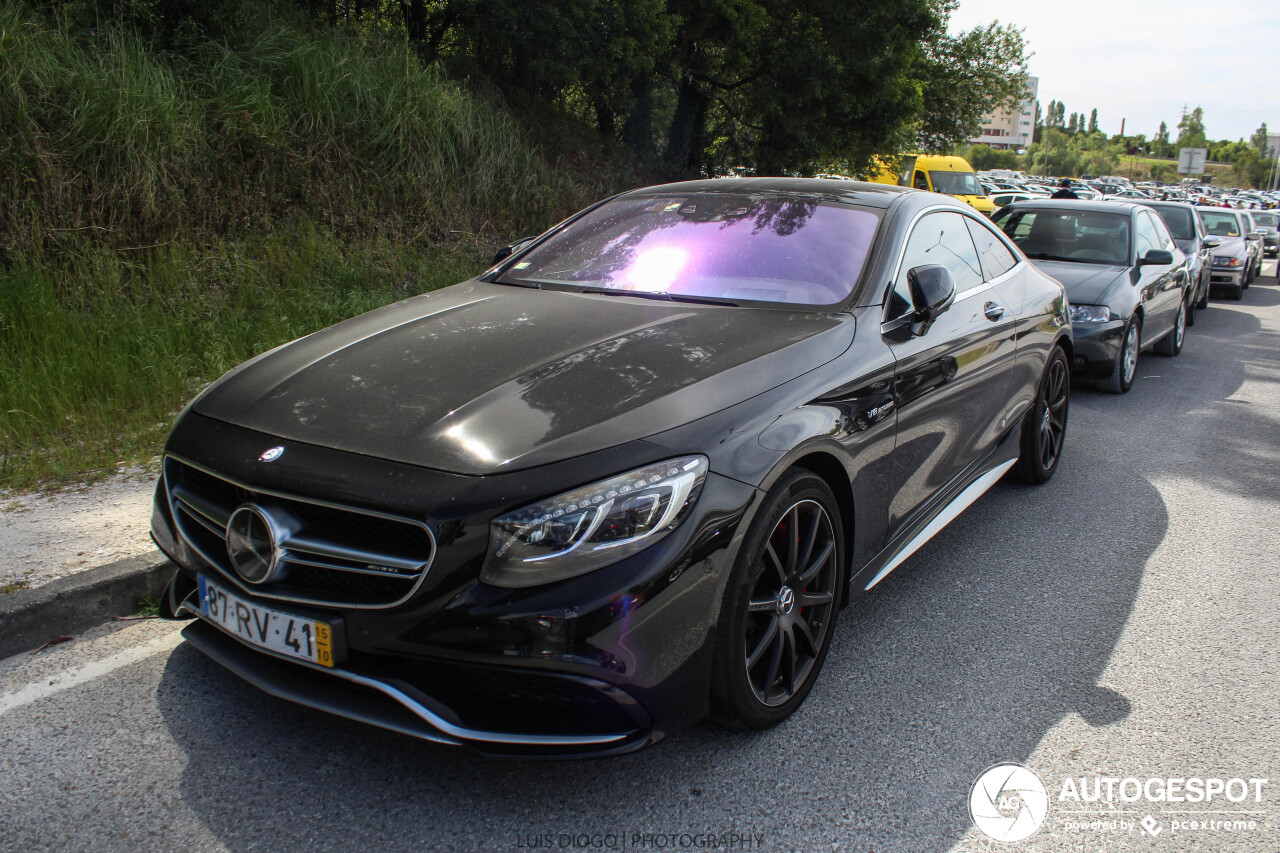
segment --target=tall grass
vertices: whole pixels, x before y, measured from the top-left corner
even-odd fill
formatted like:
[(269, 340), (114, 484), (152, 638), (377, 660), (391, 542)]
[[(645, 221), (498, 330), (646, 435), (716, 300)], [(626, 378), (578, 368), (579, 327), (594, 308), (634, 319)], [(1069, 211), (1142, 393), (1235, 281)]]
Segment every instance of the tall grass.
[[(56, 274), (47, 267), (19, 266), (0, 271), (0, 439), (0, 488), (17, 488), (84, 475), (156, 453), (174, 414), (205, 384), (252, 355), (393, 300), (462, 280), (483, 264), (476, 251), (459, 248), (410, 253), (380, 240), (345, 247), (307, 227), (241, 243), (226, 242), (195, 249), (183, 246), (161, 246), (140, 262), (122, 263), (115, 253), (103, 250), (87, 252)], [(93, 283), (68, 294), (68, 281)]]
[(606, 156), (581, 167), (586, 147), (569, 138), (554, 152), (538, 146), (504, 109), (421, 67), (402, 43), (313, 31), (267, 15), (234, 50), (212, 41), (174, 53), (158, 52), (128, 27), (106, 23), (90, 30), (34, 11), (16, 0), (0, 0), (0, 489), (58, 482), (156, 452), (172, 416), (199, 387), (256, 352), (403, 296), (462, 280), (483, 266), (493, 247), (512, 235), (540, 229), (587, 202), (636, 180), (621, 158)]
[(420, 65), (405, 45), (389, 40), (363, 43), (342, 32), (315, 33), (269, 20), (237, 51), (214, 42), (180, 55), (154, 53), (133, 32), (114, 26), (76, 33), (64, 22), (53, 26), (13, 0), (0, 0), (0, 128), (0, 156), (7, 178), (0, 185), (0, 249), (25, 253), (73, 229), (101, 230), (128, 241), (154, 240), (199, 229), (257, 228), (298, 211), (332, 211), (343, 228), (366, 228), (392, 221), (421, 233), (538, 224), (617, 182), (617, 169), (570, 175), (554, 167), (506, 113)]

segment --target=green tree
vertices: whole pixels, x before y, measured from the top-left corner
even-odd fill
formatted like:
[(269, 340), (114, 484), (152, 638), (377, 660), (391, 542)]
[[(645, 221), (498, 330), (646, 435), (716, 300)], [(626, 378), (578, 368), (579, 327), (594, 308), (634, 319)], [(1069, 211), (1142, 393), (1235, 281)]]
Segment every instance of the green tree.
[(1203, 119), (1203, 109), (1198, 105), (1193, 111), (1184, 113), (1178, 124), (1177, 148), (1207, 148), (1207, 141)]
[(1171, 152), (1170, 135), (1169, 129), (1166, 123), (1162, 121), (1160, 124), (1158, 133), (1153, 141), (1153, 154), (1158, 157), (1165, 158), (1169, 157)]
[(1093, 108), (1090, 115), (1087, 132), (1091, 134), (1099, 133), (1097, 108)]
[(1067, 127), (1067, 134), (1075, 135), (1080, 130), (1079, 121), (1079, 116), (1077, 113), (1073, 112), (1070, 117)]
[[(1004, 109), (1016, 116), (1020, 115), (1022, 103), (1030, 97), (1027, 87), (1027, 51), (1022, 32), (1014, 27), (992, 23), (952, 36), (939, 29), (925, 42), (921, 58), (915, 65), (913, 73), (922, 94), (923, 111), (917, 134), (923, 147), (932, 151), (948, 150), (979, 133), (981, 116), (997, 109)], [(948, 4), (944, 13), (949, 15), (952, 7)]]
[(1269, 156), (1268, 147), (1268, 131), (1266, 123), (1264, 121), (1251, 138), (1252, 145), (1261, 157), (1266, 158)]

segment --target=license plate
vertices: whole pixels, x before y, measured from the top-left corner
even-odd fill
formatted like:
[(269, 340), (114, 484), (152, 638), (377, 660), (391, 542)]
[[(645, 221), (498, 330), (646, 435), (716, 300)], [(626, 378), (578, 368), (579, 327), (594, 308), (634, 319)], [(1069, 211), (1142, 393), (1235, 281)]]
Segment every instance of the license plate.
[(334, 665), (332, 628), (329, 624), (264, 607), (243, 598), (200, 575), (198, 579), (200, 607), (203, 616), (237, 638), (251, 645), (289, 657), (329, 667)]

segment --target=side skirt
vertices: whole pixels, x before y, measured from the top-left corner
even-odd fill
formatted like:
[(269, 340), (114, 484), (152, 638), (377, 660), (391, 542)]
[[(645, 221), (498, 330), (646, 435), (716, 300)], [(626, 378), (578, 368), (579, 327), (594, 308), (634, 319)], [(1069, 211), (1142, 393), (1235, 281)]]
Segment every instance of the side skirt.
[[(999, 464), (985, 472), (948, 502), (929, 522), (895, 552), (889, 552), (891, 555), (883, 566), (860, 591), (864, 592), (871, 589), (918, 550), (992, 487), (1017, 461), (1017, 457)], [(855, 584), (860, 583), (861, 578), (855, 578)]]

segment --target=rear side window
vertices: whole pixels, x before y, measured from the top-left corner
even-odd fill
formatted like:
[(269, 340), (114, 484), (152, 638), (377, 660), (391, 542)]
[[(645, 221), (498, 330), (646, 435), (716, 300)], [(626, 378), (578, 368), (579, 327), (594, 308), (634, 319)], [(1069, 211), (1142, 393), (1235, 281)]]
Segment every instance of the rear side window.
[(996, 278), (1014, 266), (1018, 261), (1016, 257), (990, 227), (969, 217), (964, 218), (969, 229), (977, 250), (985, 278), (989, 280)]
[(908, 239), (902, 263), (889, 298), (886, 319), (895, 319), (909, 313), (912, 307), (907, 279), (908, 271), (917, 266), (935, 264), (947, 267), (955, 279), (957, 295), (980, 284), (983, 280), (978, 255), (963, 216), (953, 212), (940, 212), (926, 215), (917, 224)]

